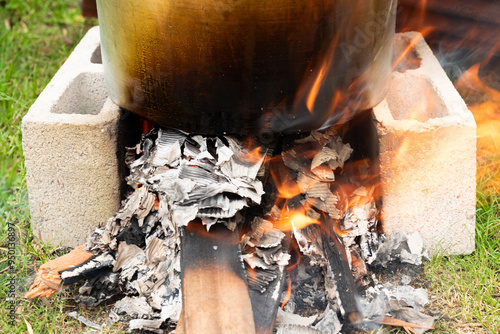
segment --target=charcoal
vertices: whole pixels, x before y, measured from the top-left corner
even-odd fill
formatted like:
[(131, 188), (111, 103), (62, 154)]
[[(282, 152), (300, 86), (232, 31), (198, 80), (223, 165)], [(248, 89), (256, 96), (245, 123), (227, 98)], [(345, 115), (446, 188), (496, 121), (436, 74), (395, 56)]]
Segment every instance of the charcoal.
[(87, 280), (83, 286), (79, 290), (79, 295), (75, 297), (76, 301), (88, 306), (96, 306), (122, 293), (119, 284), (119, 274), (115, 273), (110, 269), (108, 269), (100, 275)]
[(60, 271), (62, 281), (62, 285), (70, 285), (75, 283), (83, 279), (98, 276), (102, 273), (108, 268), (111, 268), (114, 264), (115, 260), (113, 256), (109, 253), (104, 253), (99, 255), (95, 255), (83, 263), (76, 267), (68, 270)]
[[(280, 293), (283, 289), (286, 276), (284, 264), (276, 267), (278, 270), (269, 275), (269, 271), (265, 270), (267, 278), (263, 279), (258, 273), (256, 276), (261, 278), (259, 280), (260, 284), (252, 287), (249, 282), (249, 293), (252, 305), (252, 309), (256, 332), (259, 334), (270, 333), (274, 325), (279, 308), (280, 303)], [(274, 279), (270, 282), (270, 276), (274, 277), (276, 275)], [(247, 275), (248, 278), (253, 275)]]
[(335, 280), (340, 301), (346, 317), (351, 324), (361, 320), (361, 314), (358, 303), (356, 299), (357, 293), (357, 287), (355, 283), (347, 260), (347, 256), (345, 248), (340, 237), (333, 232), (328, 235), (324, 233), (322, 237), (326, 256), (328, 261), (329, 268), (334, 274)]
[(139, 247), (143, 247), (144, 245), (145, 235), (142, 231), (140, 227), (137, 219), (131, 219), (130, 226), (124, 228), (116, 237), (117, 242), (125, 242), (131, 245), (135, 245)]

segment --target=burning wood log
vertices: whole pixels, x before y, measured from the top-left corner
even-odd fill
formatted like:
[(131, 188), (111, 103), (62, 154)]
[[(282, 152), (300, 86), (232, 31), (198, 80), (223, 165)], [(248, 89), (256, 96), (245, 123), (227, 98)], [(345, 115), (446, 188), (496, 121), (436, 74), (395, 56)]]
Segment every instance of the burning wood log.
[[(215, 137), (191, 136), (176, 129), (154, 129), (144, 136), (140, 144), (128, 151), (127, 160), (131, 173), (127, 180), (132, 190), (117, 214), (88, 237), (89, 251), (84, 259), (71, 260), (69, 265), (57, 268), (56, 280), (49, 282), (55, 292), (60, 286), (87, 279), (75, 300), (90, 306), (115, 298), (114, 313), (129, 315), (129, 329), (142, 329), (161, 334), (165, 328), (176, 328), (176, 333), (273, 333), (278, 312), (300, 318), (313, 310), (317, 313), (311, 322), (279, 323), (278, 332), (299, 326), (315, 333), (339, 333), (342, 327), (340, 319), (357, 324), (362, 318), (357, 303), (357, 284), (366, 285), (367, 264), (374, 261), (380, 248), (380, 237), (377, 231), (377, 212), (373, 196), (373, 188), (365, 187), (344, 173), (344, 166), (352, 151), (333, 130), (315, 131), (309, 134), (282, 138), (279, 155), (266, 160), (269, 149), (246, 147), (244, 142), (234, 137)], [(299, 282), (293, 283), (287, 269), (292, 245), (298, 257), (294, 276)], [(278, 310), (286, 276), (290, 277), (288, 293), (291, 297), (283, 312)], [(265, 198), (262, 180), (267, 180)], [(273, 178), (267, 179), (266, 170)]]
[(350, 269), (345, 247), (340, 238), (333, 229), (333, 224), (327, 224), (328, 229), (324, 229), (322, 236), (323, 245), (326, 257), (328, 261), (329, 268), (333, 273), (335, 278), (337, 289), (346, 317), (350, 323), (359, 323), (362, 319), (361, 313), (357, 304), (358, 292)]

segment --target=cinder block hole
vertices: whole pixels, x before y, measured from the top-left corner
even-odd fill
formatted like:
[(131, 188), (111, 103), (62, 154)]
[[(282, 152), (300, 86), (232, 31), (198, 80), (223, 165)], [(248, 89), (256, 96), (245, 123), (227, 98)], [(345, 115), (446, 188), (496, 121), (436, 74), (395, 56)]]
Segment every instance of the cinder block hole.
[(98, 64), (102, 64), (102, 58), (101, 49), (101, 45), (99, 44), (92, 54), (91, 59), (91, 63)]
[(103, 73), (80, 73), (71, 83), (64, 92), (60, 99), (53, 107), (51, 111), (53, 113), (66, 114), (81, 114), (96, 115), (100, 113), (107, 98), (107, 94), (105, 86), (104, 75)]
[(414, 48), (411, 44), (416, 42), (410, 38), (406, 36), (400, 36), (394, 40), (394, 44), (393, 63), (395, 65), (394, 70), (402, 73), (408, 70), (420, 68), (422, 60), (416, 52)]
[(449, 115), (448, 111), (443, 101), (439, 96), (429, 79), (420, 74), (415, 75), (409, 73), (403, 74), (395, 72), (393, 74), (388, 95), (386, 97), (392, 116), (395, 120), (416, 120), (420, 122), (427, 122), (429, 119), (445, 117)]

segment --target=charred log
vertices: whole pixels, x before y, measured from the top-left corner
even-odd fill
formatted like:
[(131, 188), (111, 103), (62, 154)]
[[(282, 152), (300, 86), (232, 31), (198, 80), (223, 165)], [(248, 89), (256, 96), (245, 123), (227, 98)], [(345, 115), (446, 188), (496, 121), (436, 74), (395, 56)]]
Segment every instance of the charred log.
[(362, 320), (362, 316), (358, 306), (356, 298), (358, 298), (358, 290), (354, 281), (347, 257), (346, 251), (341, 239), (333, 230), (333, 228), (329, 228), (323, 231), (322, 237), (323, 245), (328, 264), (335, 277), (338, 292), (345, 314), (346, 319), (351, 323), (357, 323)]

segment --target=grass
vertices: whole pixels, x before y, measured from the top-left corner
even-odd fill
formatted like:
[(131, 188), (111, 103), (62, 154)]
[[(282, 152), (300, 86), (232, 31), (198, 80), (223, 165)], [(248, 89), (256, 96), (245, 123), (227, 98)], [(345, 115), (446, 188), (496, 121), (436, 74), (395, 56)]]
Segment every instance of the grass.
[(437, 297), (432, 300), (431, 308), (440, 310), (444, 321), (438, 322), (439, 332), (462, 333), (500, 333), (500, 282), (498, 278), (500, 274), (500, 197), (479, 197), (477, 207), (476, 244), (476, 251), (471, 255), (465, 256), (435, 257), (426, 266), (427, 274), (431, 281), (431, 294)]
[[(107, 307), (87, 309), (75, 304), (73, 297), (76, 287), (57, 294), (48, 300), (26, 301), (22, 297), (30, 278), (40, 264), (61, 253), (63, 249), (41, 243), (31, 232), (21, 141), (21, 119), (77, 43), (90, 27), (98, 23), (94, 20), (84, 20), (81, 16), (76, 1), (58, 0), (47, 1), (37, 0), (0, 0), (0, 213), (0, 328), (7, 333), (80, 333), (90, 330), (77, 321), (65, 316), (66, 312), (77, 309), (80, 314), (99, 323), (106, 320)], [(487, 137), (479, 146), (480, 177), (478, 181), (476, 243), (476, 250), (472, 255), (462, 256), (436, 257), (426, 264), (425, 271), (431, 286), (429, 293), (433, 296), (430, 309), (439, 310), (441, 314), (435, 333), (500, 333), (500, 206), (498, 180), (500, 157), (497, 150), (490, 150)], [(8, 283), (11, 278), (15, 278), (17, 290), (14, 327), (9, 322), (9, 288)], [(10, 272), (8, 264), (8, 234), (14, 230), (16, 241), (14, 263), (17, 273)], [(124, 333), (118, 324), (107, 328), (103, 333)], [(462, 92), (472, 105), (480, 105), (471, 95)], [(499, 115), (498, 102), (492, 105), (494, 115)], [(383, 330), (384, 333), (396, 333), (398, 330)]]
[[(35, 0), (0, 0), (0, 175), (0, 327), (4, 333), (81, 333), (86, 331), (85, 327), (77, 321), (63, 315), (68, 311), (77, 308), (71, 297), (75, 291), (65, 291), (48, 300), (27, 301), (22, 299), (23, 292), (27, 289), (26, 285), (38, 265), (55, 256), (60, 250), (56, 247), (42, 244), (31, 232), (22, 150), (21, 133), (21, 119), (87, 30), (92, 26), (97, 24), (97, 20), (84, 20), (76, 1), (58, 0), (49, 1)], [(16, 322), (12, 325), (9, 321), (10, 303), (11, 299), (7, 298), (11, 291), (8, 284), (12, 278), (16, 282), (17, 294), (15, 299), (18, 303), (14, 309)], [(16, 241), (14, 261), (13, 267), (18, 271), (13, 273), (8, 266), (9, 232), (14, 232)], [(81, 310), (84, 315), (90, 312), (99, 313), (101, 309), (91, 311)], [(116, 326), (107, 332), (116, 332)]]

